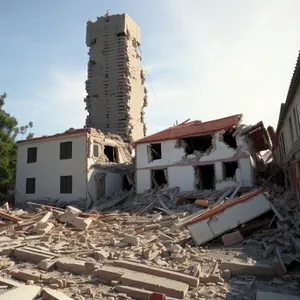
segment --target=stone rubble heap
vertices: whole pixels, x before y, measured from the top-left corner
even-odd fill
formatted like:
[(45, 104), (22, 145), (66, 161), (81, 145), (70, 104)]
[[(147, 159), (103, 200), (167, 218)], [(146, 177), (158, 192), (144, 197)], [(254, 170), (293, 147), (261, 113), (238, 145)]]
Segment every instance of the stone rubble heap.
[[(123, 212), (100, 214), (95, 210), (85, 213), (76, 208), (69, 206), (65, 209), (57, 208), (41, 205), (35, 213), (21, 210), (11, 210), (7, 204), (0, 209), (0, 215), (2, 219), (0, 235), (1, 272), (0, 277), (0, 299), (17, 299), (18, 295), (22, 295), (22, 299), (81, 299), (148, 299), (154, 293), (164, 294), (170, 299), (254, 299), (261, 291), (278, 292), (287, 294), (300, 295), (299, 277), (300, 255), (299, 241), (300, 237), (300, 209), (286, 194), (284, 200), (279, 200), (274, 193), (264, 193), (273, 205), (274, 216), (271, 223), (263, 227), (246, 239), (245, 233), (254, 224), (246, 224), (237, 231), (223, 235), (222, 241), (231, 245), (226, 247), (216, 241), (203, 247), (195, 247), (189, 231), (184, 226), (176, 226), (191, 215), (185, 212), (172, 213), (168, 208), (161, 207), (162, 212), (149, 214), (156, 204), (149, 209), (144, 208), (137, 214)], [(156, 195), (157, 201), (166, 195), (162, 192)], [(253, 221), (256, 229), (259, 222), (265, 223), (263, 219)]]

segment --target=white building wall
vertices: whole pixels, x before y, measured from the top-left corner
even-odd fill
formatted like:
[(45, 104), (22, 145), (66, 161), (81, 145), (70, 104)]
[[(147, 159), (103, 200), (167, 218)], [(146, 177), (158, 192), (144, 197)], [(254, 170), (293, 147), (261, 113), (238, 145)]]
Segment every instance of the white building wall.
[(139, 193), (137, 194), (142, 193), (151, 188), (151, 171), (150, 169), (146, 169), (144, 170), (136, 170), (136, 192)]
[[(79, 135), (77, 136), (69, 136), (57, 139), (23, 143), (18, 146), (16, 185), (16, 202), (21, 202), (45, 198), (57, 199), (58, 198), (68, 201), (86, 198), (86, 183), (87, 179), (86, 166), (86, 135)], [(60, 176), (67, 176), (72, 175), (72, 194), (60, 194)], [(60, 160), (60, 142), (72, 141), (72, 159)], [(31, 147), (37, 147), (37, 162), (33, 163), (27, 163), (27, 149)], [(35, 194), (26, 194), (26, 178), (36, 178)]]
[[(148, 148), (150, 144), (137, 144), (136, 149), (136, 179), (137, 193), (142, 193), (151, 188), (151, 170), (168, 168), (168, 188), (179, 187), (181, 191), (187, 191), (195, 189), (195, 183), (194, 166), (213, 163), (215, 171), (215, 177), (216, 189), (222, 189), (237, 185), (237, 183), (242, 183), (242, 187), (248, 187), (254, 184), (253, 168), (250, 155), (252, 149), (245, 140), (243, 144), (240, 138), (238, 148), (234, 149), (230, 147), (222, 140), (221, 136), (222, 132), (219, 132), (214, 135), (213, 148), (210, 153), (203, 155), (197, 160), (195, 155), (190, 155), (191, 159), (185, 158), (186, 154), (184, 148), (175, 148), (177, 140), (161, 141), (161, 150), (162, 156), (160, 160), (149, 161)], [(222, 160), (227, 161), (231, 161), (231, 157), (233, 161), (238, 161), (238, 168), (236, 172), (234, 181), (224, 177), (224, 173)], [(239, 157), (243, 155), (244, 157)], [(249, 155), (249, 157), (244, 156)]]
[(174, 166), (168, 168), (168, 184), (169, 188), (178, 187), (179, 187), (181, 191), (189, 191), (194, 190), (195, 176), (194, 168), (191, 166)]
[(185, 156), (185, 152), (183, 148), (175, 148), (176, 142), (176, 140), (170, 140), (166, 141), (162, 141), (161, 144), (161, 148), (162, 158), (157, 160), (149, 161), (148, 150), (149, 143), (145, 144), (137, 144), (136, 149), (136, 167), (138, 168), (153, 167), (159, 166), (168, 165), (178, 162)]

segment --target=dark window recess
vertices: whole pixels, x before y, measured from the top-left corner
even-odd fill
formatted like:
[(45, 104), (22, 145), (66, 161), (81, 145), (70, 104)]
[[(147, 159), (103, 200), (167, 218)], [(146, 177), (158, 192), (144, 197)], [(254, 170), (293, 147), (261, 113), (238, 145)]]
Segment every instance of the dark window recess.
[(72, 142), (62, 142), (64, 143), (60, 143), (60, 159), (71, 159), (72, 157)]
[(201, 190), (205, 190), (214, 189), (215, 187), (215, 176), (214, 165), (207, 165), (203, 166), (200, 166), (195, 168), (196, 176), (196, 184), (197, 188)]
[(117, 162), (117, 151), (116, 147), (108, 146), (104, 146), (104, 153), (110, 162)]
[(33, 163), (37, 161), (37, 147), (31, 147), (33, 148), (28, 148), (27, 151), (27, 163)]
[(153, 144), (150, 144), (150, 150), (151, 160), (157, 160), (162, 158), (161, 149), (161, 143), (157, 143)]
[(118, 37), (126, 36), (126, 33), (124, 32), (120, 32), (118, 33), (117, 34)]
[(227, 131), (227, 133), (226, 131), (223, 135), (223, 138), (225, 143), (232, 148), (236, 149), (237, 147), (237, 145), (235, 137), (232, 136), (232, 133), (231, 133)]
[(123, 178), (123, 191), (127, 191), (131, 190), (131, 189), (133, 185), (129, 183), (129, 182), (126, 175), (124, 175)]
[(26, 181), (26, 194), (35, 194), (35, 178), (27, 178)]
[(202, 136), (192, 137), (181, 139), (185, 142), (186, 146), (186, 150), (185, 148), (186, 154), (193, 154), (195, 150), (198, 151), (203, 152), (207, 151), (211, 146), (212, 148), (212, 136), (210, 135), (206, 135)]
[(164, 169), (159, 169), (161, 170), (152, 170), (152, 188), (157, 188), (161, 187), (165, 185), (167, 185), (168, 182), (166, 177), (165, 172), (168, 170)]
[(99, 145), (98, 144), (94, 144), (93, 147), (93, 156), (95, 157), (99, 157)]
[(238, 167), (238, 162), (236, 161), (232, 162), (223, 162), (223, 166), (224, 176), (226, 178), (233, 178), (235, 177), (235, 173)]
[(60, 193), (63, 194), (71, 194), (72, 192), (72, 176), (61, 176), (60, 179)]

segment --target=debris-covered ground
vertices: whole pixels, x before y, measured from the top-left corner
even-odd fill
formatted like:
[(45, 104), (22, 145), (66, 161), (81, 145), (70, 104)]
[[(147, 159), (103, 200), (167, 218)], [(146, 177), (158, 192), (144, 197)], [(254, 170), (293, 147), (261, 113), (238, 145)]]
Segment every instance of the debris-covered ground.
[[(1, 221), (0, 251), (1, 255), (0, 300), (5, 296), (11, 299), (148, 299), (152, 292), (162, 293), (171, 299), (258, 299), (257, 292), (262, 291), (300, 296), (300, 279), (299, 230), (300, 216), (297, 204), (286, 197), (279, 200), (274, 197), (274, 193), (264, 193), (272, 205), (272, 210), (246, 224), (242, 224), (235, 229), (200, 246), (196, 246), (185, 221), (193, 219), (230, 202), (225, 196), (222, 202), (219, 194), (214, 206), (205, 204), (207, 208), (191, 213), (182, 212), (185, 205), (180, 206), (177, 212), (173, 212), (163, 205), (156, 210), (157, 202), (150, 201), (139, 213), (117, 212), (99, 214), (96, 210), (84, 213), (73, 207), (63, 209), (32, 205), (29, 210), (12, 209), (6, 204), (0, 210)], [(161, 193), (156, 198), (161, 199)]]

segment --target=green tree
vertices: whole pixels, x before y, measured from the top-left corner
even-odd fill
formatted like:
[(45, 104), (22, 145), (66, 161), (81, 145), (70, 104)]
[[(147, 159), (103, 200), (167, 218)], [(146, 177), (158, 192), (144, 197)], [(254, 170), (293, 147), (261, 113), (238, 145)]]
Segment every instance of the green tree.
[[(2, 94), (4, 95), (0, 95), (0, 201), (5, 200), (7, 185), (15, 183), (15, 177), (17, 154), (16, 138), (20, 133), (23, 137), (27, 132), (27, 130), (33, 126), (32, 122), (25, 126), (18, 127), (18, 123), (16, 119), (4, 110), (3, 108), (5, 104), (6, 93)], [(27, 138), (32, 138), (33, 134), (29, 132)]]

